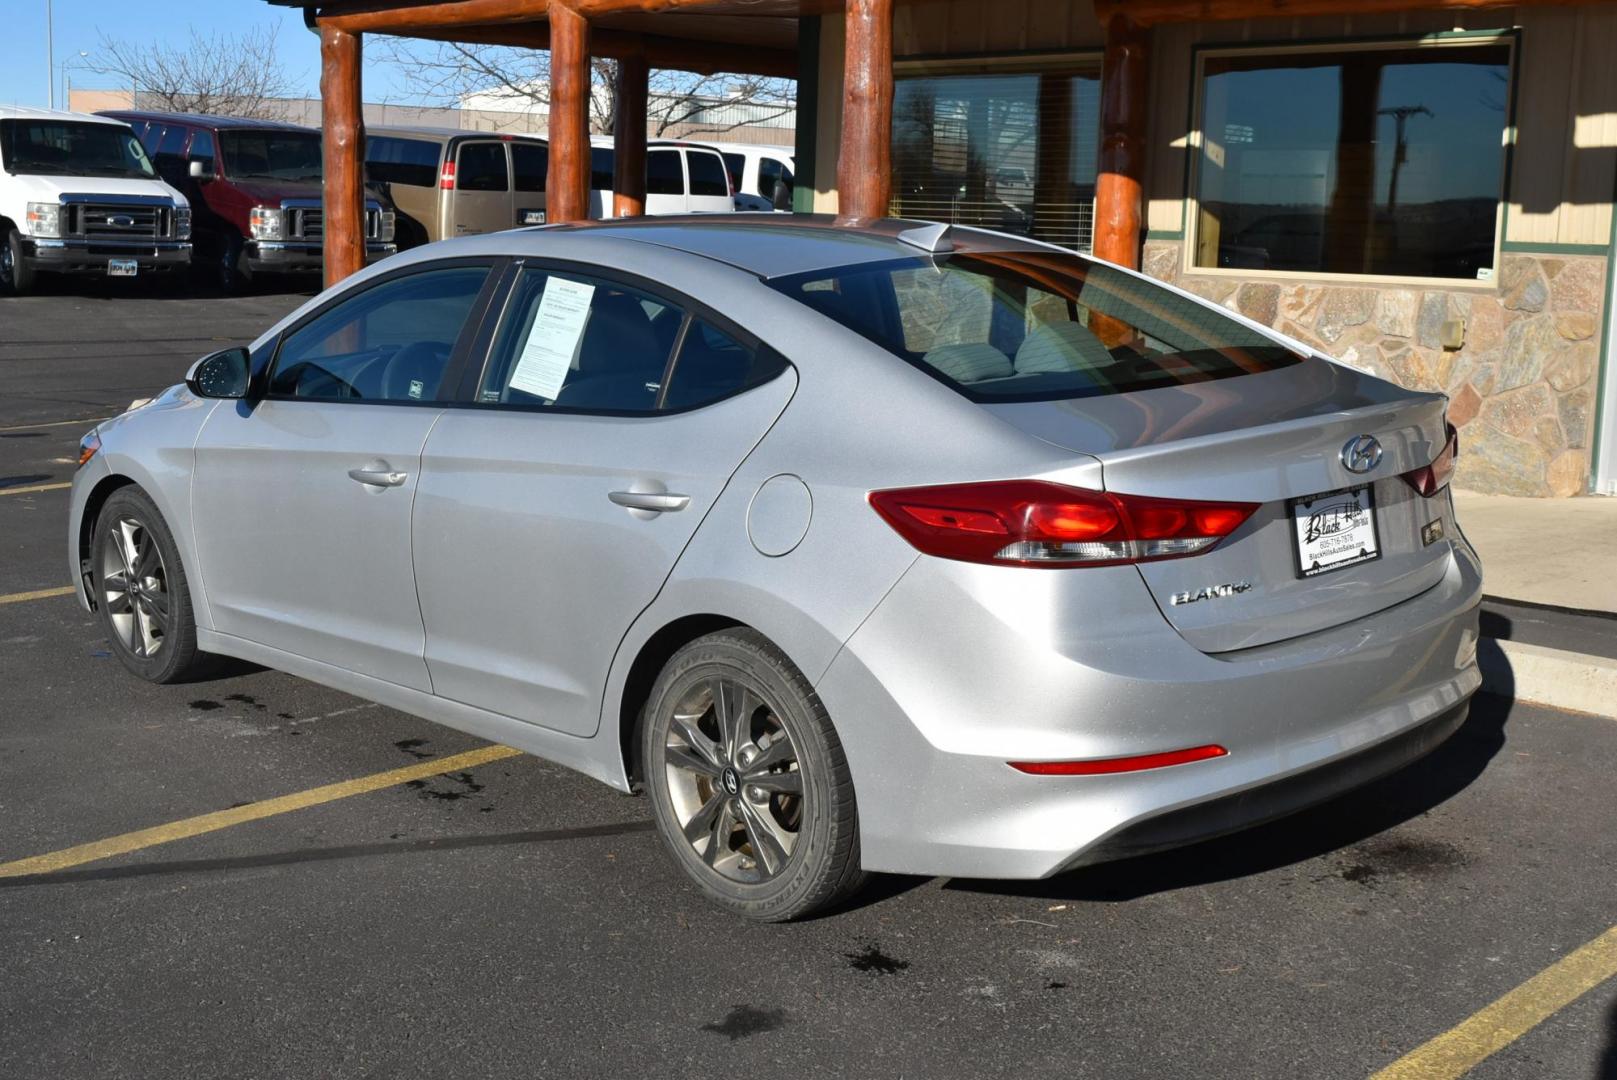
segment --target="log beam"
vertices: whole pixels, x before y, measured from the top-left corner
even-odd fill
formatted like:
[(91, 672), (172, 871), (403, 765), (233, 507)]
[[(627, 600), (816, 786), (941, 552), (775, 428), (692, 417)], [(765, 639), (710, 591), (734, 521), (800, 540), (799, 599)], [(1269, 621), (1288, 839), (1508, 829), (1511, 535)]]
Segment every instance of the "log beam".
[(590, 148), (588, 118), (590, 87), (590, 37), (588, 21), (576, 11), (557, 2), (550, 5), (552, 85), (548, 128), (549, 164), (547, 183), (547, 221), (553, 224), (583, 220), (589, 216)]
[[(591, 55), (620, 60), (642, 55), (652, 68), (709, 74), (727, 72), (793, 78), (798, 74), (798, 57), (794, 51), (598, 29), (592, 26), (590, 38)], [(422, 39), (476, 43), (548, 50), (552, 37), (547, 23), (525, 22), (509, 24), (480, 24), (441, 28), (424, 28), (396, 31), (403, 35)]]
[(854, 221), (886, 217), (891, 199), (891, 151), (894, 86), (892, 54), (893, 0), (846, 0), (846, 33), (842, 131), (837, 175), (840, 216)]
[(1191, 21), (1222, 21), (1258, 18), (1345, 15), (1368, 15), (1401, 13), (1415, 6), (1426, 9), (1459, 11), (1506, 7), (1567, 6), (1595, 3), (1600, 0), (1423, 0), (1416, 6), (1408, 0), (1095, 0), (1095, 10), (1101, 24), (1106, 27), (1114, 17), (1121, 15), (1142, 26)]
[(321, 75), (324, 181), (324, 231), (323, 248), (325, 285), (332, 285), (365, 267), (363, 156), (365, 141), (362, 111), (361, 56), (361, 35), (323, 26), (321, 33), (322, 71)]
[(647, 181), (646, 172), (647, 117), (649, 66), (644, 53), (619, 59), (617, 78), (617, 97), (614, 120), (614, 194), (611, 214), (615, 217), (639, 216), (645, 214)]
[(1149, 31), (1122, 15), (1114, 15), (1106, 25), (1106, 46), (1103, 63), (1100, 114), (1100, 140), (1093, 243), (1094, 256), (1131, 268), (1138, 268), (1142, 236), (1143, 184), (1147, 106), (1147, 47)]

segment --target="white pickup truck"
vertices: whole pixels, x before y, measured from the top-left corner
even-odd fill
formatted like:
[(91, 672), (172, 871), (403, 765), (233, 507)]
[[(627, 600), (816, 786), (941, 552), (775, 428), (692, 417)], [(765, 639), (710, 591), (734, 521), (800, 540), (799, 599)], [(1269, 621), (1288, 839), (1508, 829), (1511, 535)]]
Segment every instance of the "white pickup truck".
[(128, 124), (99, 116), (0, 105), (0, 291), (27, 292), (40, 271), (132, 276), (142, 272), (188, 267), (191, 256), (191, 211), (185, 197), (160, 179)]

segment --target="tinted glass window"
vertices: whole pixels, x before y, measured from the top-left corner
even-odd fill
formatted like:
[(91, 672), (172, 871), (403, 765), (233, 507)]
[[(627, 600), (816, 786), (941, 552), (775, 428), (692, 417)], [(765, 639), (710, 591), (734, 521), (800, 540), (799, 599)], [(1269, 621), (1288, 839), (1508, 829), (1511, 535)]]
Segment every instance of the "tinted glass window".
[(155, 173), (145, 151), (131, 129), (121, 124), (0, 119), (0, 163), (10, 174), (60, 175), (65, 174), (108, 177), (151, 178)]
[(313, 132), (263, 130), (228, 130), (221, 133), (220, 140), (226, 173), (232, 180), (255, 179), (318, 181), (323, 178), (323, 159), (321, 137)]
[(702, 320), (693, 318), (682, 342), (663, 402), (663, 407), (672, 410), (691, 408), (707, 404), (768, 381), (781, 373), (787, 364), (778, 353), (766, 348), (755, 350), (740, 343), (724, 332)]
[(595, 411), (640, 413), (654, 411), (673, 339), (684, 315), (660, 299), (620, 285), (576, 275), (529, 270), (521, 276), (513, 293), (478, 396), (485, 403), (561, 407)]
[(456, 188), (462, 191), (504, 192), (509, 190), (505, 147), (504, 143), (475, 142), (463, 145), (459, 150), (456, 177)]
[(782, 162), (772, 158), (762, 158), (759, 165), (759, 194), (771, 200), (776, 209), (791, 209), (793, 192), (793, 177), (791, 171)]
[(367, 179), (374, 183), (395, 183), (420, 187), (436, 187), (439, 181), (439, 166), (442, 146), (436, 142), (390, 137), (371, 137), (367, 143), (366, 168)]
[(454, 346), (488, 273), (487, 268), (463, 266), (424, 271), (378, 284), (342, 301), (289, 335), (279, 351), (271, 381), (271, 393), (277, 396), (332, 400), (397, 401), (439, 401), (448, 390), (441, 385)]
[(615, 161), (613, 149), (598, 147), (591, 150), (591, 190), (613, 191)]
[[(684, 179), (680, 153), (676, 150), (650, 150), (647, 155), (647, 194), (684, 195)], [(606, 187), (611, 188), (610, 181)]]
[(1201, 123), (1203, 150), (1197, 173), (1198, 214), (1194, 258), (1196, 266), (1489, 280), (1492, 274), (1510, 92), (1510, 48), (1492, 43), (1424, 48), (1365, 49), (1284, 55), (1209, 56), (1204, 60)]
[(743, 186), (745, 171), (745, 155), (738, 153), (724, 153), (722, 157), (732, 185), (736, 192), (745, 191)]
[(728, 196), (730, 193), (723, 161), (717, 153), (701, 151), (687, 151), (687, 162), (690, 173), (691, 194), (699, 196)]
[(177, 157), (183, 153), (188, 132), (186, 128), (171, 124), (166, 127), (160, 139), (157, 152), (159, 159)]
[(545, 192), (548, 167), (548, 148), (528, 143), (514, 142), (510, 145), (515, 181), (515, 190), (521, 192)]
[(1299, 355), (1213, 309), (1106, 266), (1057, 252), (1027, 251), (921, 257), (781, 279), (770, 283), (974, 400), (984, 402), (1076, 398), (1129, 392), (1267, 371), (1297, 363)]
[(189, 160), (202, 163), (209, 169), (214, 168), (215, 156), (215, 147), (213, 135), (210, 131), (198, 129), (193, 136), (188, 155)]

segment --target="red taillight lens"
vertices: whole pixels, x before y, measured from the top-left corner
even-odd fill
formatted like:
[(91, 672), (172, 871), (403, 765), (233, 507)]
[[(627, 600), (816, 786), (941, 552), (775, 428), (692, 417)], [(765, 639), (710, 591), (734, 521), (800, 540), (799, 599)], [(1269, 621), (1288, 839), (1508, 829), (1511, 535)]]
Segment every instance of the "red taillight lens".
[(1441, 491), (1451, 480), (1459, 450), (1457, 429), (1451, 424), (1446, 424), (1447, 442), (1430, 465), (1403, 474), (1403, 478), (1422, 496), (1429, 498)]
[(1203, 746), (1151, 754), (1114, 758), (1065, 761), (1008, 762), (1013, 769), (1033, 775), (1058, 776), (1103, 775), (1160, 768), (1226, 756), (1228, 752), (1221, 746), (1210, 744)]
[(454, 190), (456, 186), (457, 165), (452, 161), (445, 161), (442, 166), (440, 177), (440, 189), (448, 191)]
[(1257, 509), (1257, 504), (1172, 500), (1085, 490), (1045, 481), (1019, 480), (877, 491), (868, 495), (872, 507), (915, 548), (929, 555), (971, 562), (1040, 567), (1115, 565), (1194, 555), (1208, 550), (1237, 529)]

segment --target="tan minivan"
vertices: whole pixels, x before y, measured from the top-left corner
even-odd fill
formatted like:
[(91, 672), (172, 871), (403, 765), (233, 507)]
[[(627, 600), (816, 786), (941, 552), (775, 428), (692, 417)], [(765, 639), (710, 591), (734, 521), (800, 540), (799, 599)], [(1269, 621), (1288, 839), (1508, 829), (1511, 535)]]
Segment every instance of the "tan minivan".
[(548, 144), (538, 137), (449, 129), (379, 126), (367, 128), (366, 181), (386, 194), (397, 209), (397, 244), (402, 249), (457, 236), (487, 233), (544, 222)]

